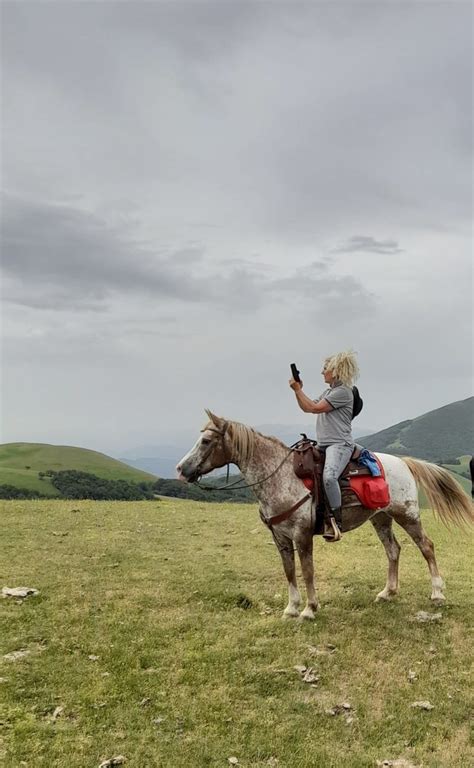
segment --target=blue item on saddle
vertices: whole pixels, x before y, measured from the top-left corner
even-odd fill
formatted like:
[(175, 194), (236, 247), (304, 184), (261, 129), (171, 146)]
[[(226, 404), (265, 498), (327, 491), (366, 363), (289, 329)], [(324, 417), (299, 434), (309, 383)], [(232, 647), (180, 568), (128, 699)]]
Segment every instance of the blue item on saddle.
[(363, 449), (360, 454), (358, 458), (358, 463), (368, 468), (374, 477), (381, 477), (381, 472), (376, 460), (375, 456), (367, 449)]

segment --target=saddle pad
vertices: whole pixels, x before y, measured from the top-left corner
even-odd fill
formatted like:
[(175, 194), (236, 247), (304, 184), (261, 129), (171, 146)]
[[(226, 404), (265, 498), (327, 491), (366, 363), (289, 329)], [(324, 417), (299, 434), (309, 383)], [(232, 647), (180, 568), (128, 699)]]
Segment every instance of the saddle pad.
[(375, 457), (381, 472), (381, 477), (374, 477), (370, 475), (356, 476), (349, 476), (349, 486), (364, 507), (373, 510), (384, 508), (390, 503), (390, 494), (388, 486), (385, 480), (385, 475), (383, 467), (379, 459)]

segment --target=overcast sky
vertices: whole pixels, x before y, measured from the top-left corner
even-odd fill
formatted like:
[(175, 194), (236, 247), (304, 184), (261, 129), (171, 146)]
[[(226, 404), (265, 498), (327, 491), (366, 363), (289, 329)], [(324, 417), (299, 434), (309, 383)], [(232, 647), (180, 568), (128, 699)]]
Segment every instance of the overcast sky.
[(359, 421), (375, 430), (472, 394), (472, 6), (470, 2), (239, 2), (3, 2), (2, 206), (3, 334), (2, 441), (38, 441), (79, 445), (119, 453), (136, 445), (166, 441), (176, 432), (201, 428), (204, 407), (248, 424), (304, 422), (288, 384), (290, 361), (298, 362), (308, 395), (322, 392), (321, 361), (326, 355), (352, 346), (358, 352), (365, 409)]

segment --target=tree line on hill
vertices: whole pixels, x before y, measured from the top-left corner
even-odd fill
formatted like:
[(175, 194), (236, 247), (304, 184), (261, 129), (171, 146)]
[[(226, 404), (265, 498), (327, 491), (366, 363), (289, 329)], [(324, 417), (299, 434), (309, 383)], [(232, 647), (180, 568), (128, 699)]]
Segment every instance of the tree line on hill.
[[(233, 490), (228, 489), (218, 490), (206, 490), (194, 484), (187, 484), (171, 479), (158, 479), (154, 481), (132, 481), (121, 479), (105, 479), (94, 474), (76, 470), (47, 471), (38, 473), (39, 479), (48, 479), (56, 490), (60, 492), (60, 497), (68, 499), (115, 500), (135, 501), (148, 500), (161, 496), (181, 498), (204, 502), (222, 502), (251, 503), (255, 501), (255, 496), (250, 488), (239, 487), (237, 483), (244, 483), (241, 474), (229, 477), (229, 485), (236, 484)], [(51, 498), (54, 496), (34, 490), (16, 487), (10, 484), (0, 484), (0, 499), (20, 499)], [(206, 479), (205, 483), (208, 488), (225, 486), (226, 484), (222, 477)], [(442, 465), (457, 466), (461, 464), (458, 458), (449, 458), (435, 462)], [(464, 468), (460, 471), (453, 469), (454, 473), (469, 479), (469, 472)]]
[[(61, 496), (67, 499), (122, 500), (132, 501), (153, 499), (160, 495), (208, 502), (224, 501), (251, 502), (256, 499), (248, 489), (216, 491), (206, 491), (194, 485), (182, 483), (176, 480), (158, 479), (153, 482), (143, 481), (137, 482), (120, 479), (106, 479), (93, 474), (77, 470), (46, 471), (37, 473), (40, 480), (48, 479)], [(9, 484), (2, 484), (0, 488), (0, 499), (21, 499), (48, 498), (47, 494), (34, 490), (19, 488)], [(209, 479), (207, 486), (222, 486), (222, 479)], [(229, 478), (230, 483), (243, 478), (238, 476)]]

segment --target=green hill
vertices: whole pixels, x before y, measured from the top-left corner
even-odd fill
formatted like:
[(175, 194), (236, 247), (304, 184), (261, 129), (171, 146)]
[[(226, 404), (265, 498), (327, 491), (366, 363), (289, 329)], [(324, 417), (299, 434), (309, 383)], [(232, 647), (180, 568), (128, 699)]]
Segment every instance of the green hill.
[(360, 442), (370, 450), (402, 455), (407, 455), (431, 461), (442, 461), (452, 457), (456, 458), (465, 455), (472, 455), (474, 448), (474, 396), (461, 401), (454, 402), (413, 419), (404, 421), (367, 437), (360, 438)]
[(38, 473), (50, 470), (58, 471), (65, 470), (78, 470), (96, 475), (102, 478), (113, 480), (119, 479), (136, 482), (156, 482), (156, 476), (129, 466), (98, 452), (82, 448), (32, 443), (9, 443), (0, 445), (0, 484), (6, 484), (21, 488), (37, 491), (47, 496), (60, 496), (59, 492), (53, 486), (48, 478), (39, 479)]

